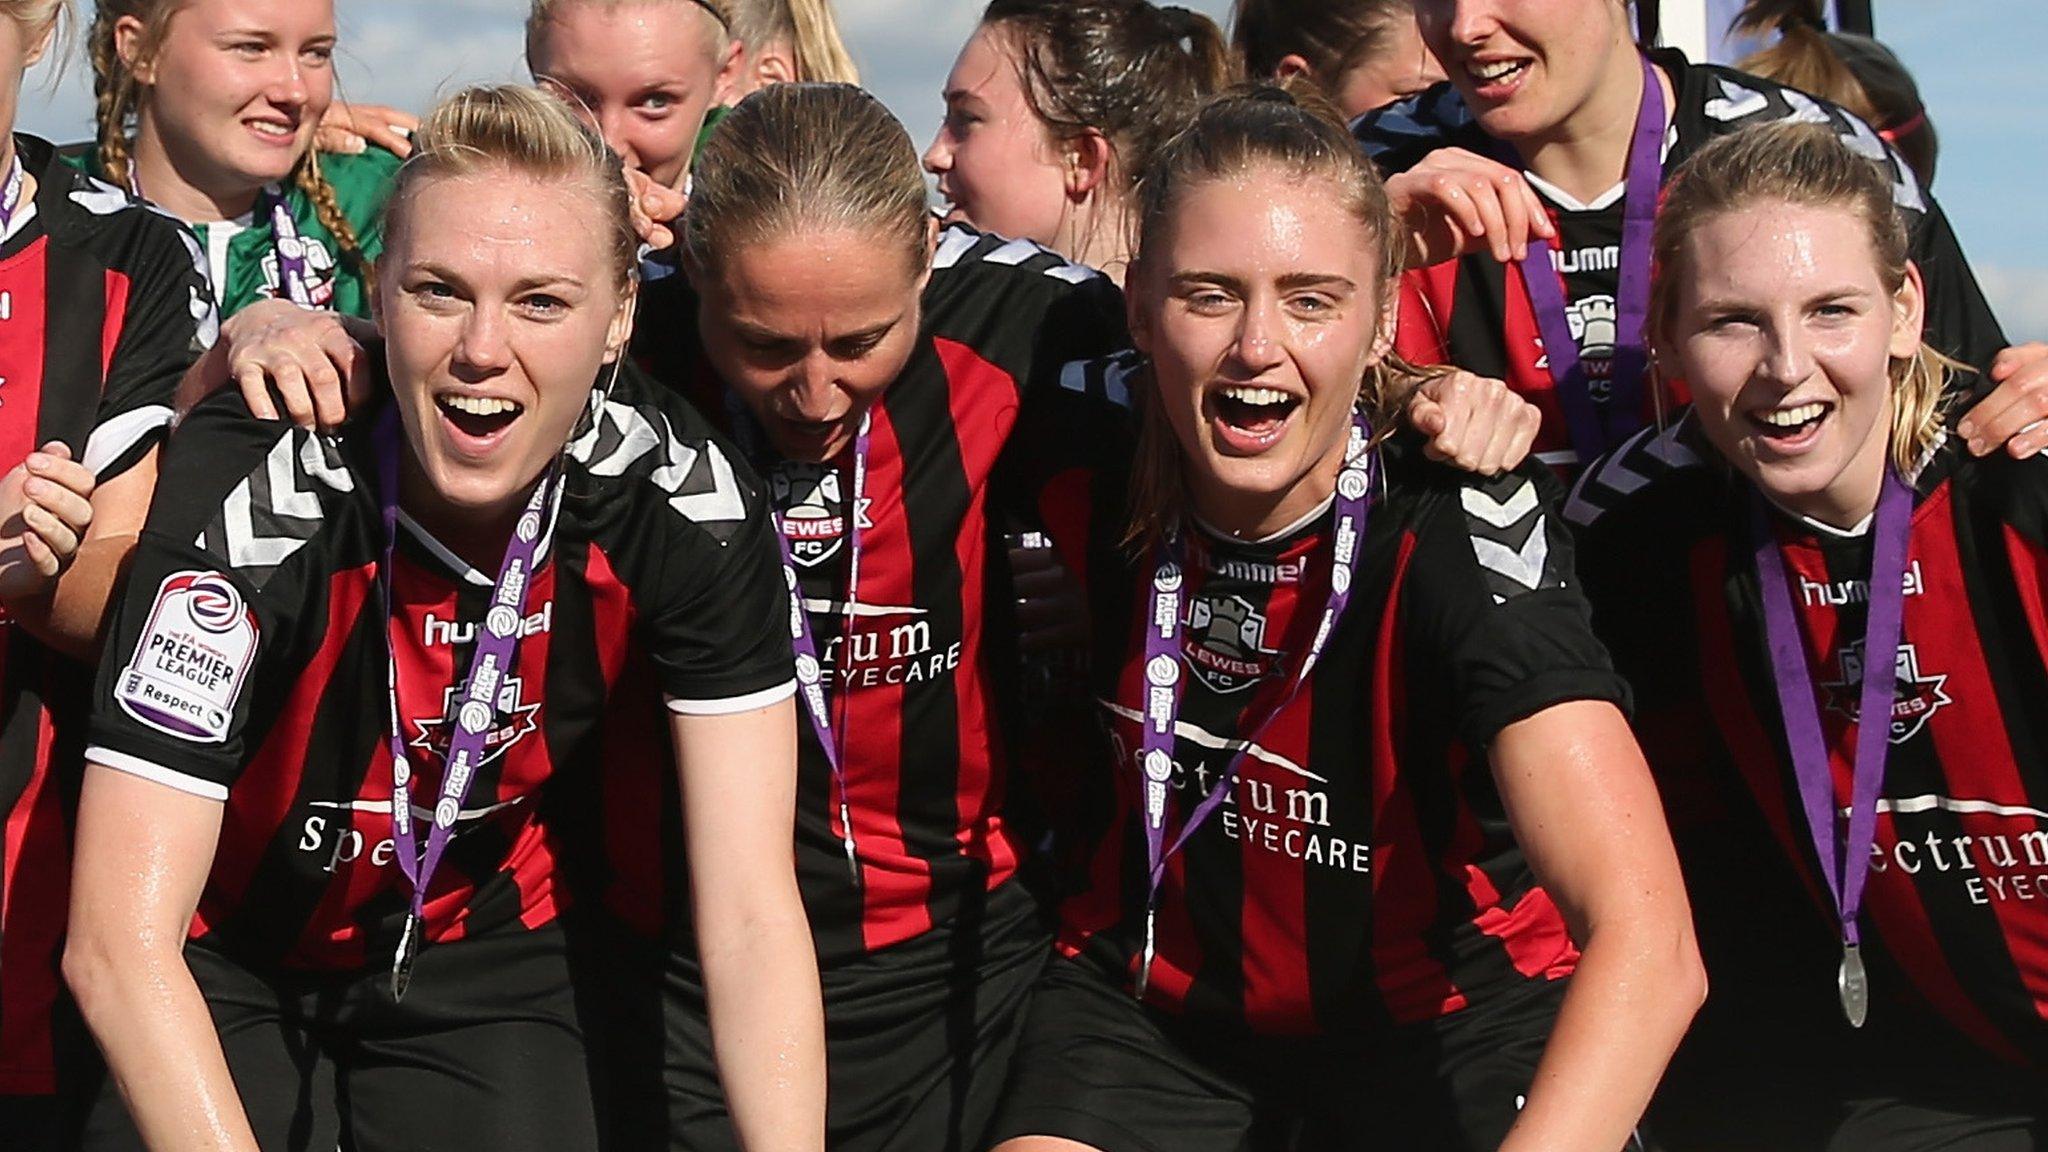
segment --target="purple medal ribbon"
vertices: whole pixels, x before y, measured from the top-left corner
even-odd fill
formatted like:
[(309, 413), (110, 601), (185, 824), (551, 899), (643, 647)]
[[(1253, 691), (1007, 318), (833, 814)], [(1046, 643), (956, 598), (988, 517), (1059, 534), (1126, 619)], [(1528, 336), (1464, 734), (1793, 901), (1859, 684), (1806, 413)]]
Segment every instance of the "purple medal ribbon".
[(477, 628), (470, 665), (453, 698), (453, 719), (441, 785), (423, 855), (413, 825), (411, 775), (398, 698), (399, 684), (395, 655), (388, 642), (388, 621), (395, 608), (392, 586), (397, 533), (400, 437), (397, 412), (387, 410), (377, 430), (384, 537), (379, 587), (385, 619), (392, 784), (391, 816), (394, 847), (400, 869), (412, 886), (409, 911), (394, 956), (391, 985), (394, 1001), (405, 996), (422, 936), (426, 892), (448, 844), (497, 716), (497, 691), (505, 676), (513, 669), (538, 549), (562, 480), (559, 466), (552, 467), (534, 490), (509, 540), (482, 625)]
[[(1652, 275), (1652, 243), (1656, 210), (1661, 188), (1665, 108), (1663, 93), (1651, 62), (1642, 58), (1644, 91), (1635, 125), (1624, 181), (1624, 222), (1620, 250), (1616, 341), (1610, 371), (1610, 396), (1604, 411), (1592, 401), (1587, 375), (1569, 325), (1567, 304), (1549, 240), (1532, 235), (1520, 266), (1540, 332), (1550, 374), (1567, 423), (1570, 438), (1582, 465), (1589, 465), (1641, 428), (1642, 387), (1648, 361), (1644, 337)], [(1519, 157), (1504, 149), (1515, 166), (1523, 167)]]
[(278, 264), (279, 290), (285, 298), (302, 307), (311, 308), (315, 306), (311, 291), (311, 268), (306, 256), (307, 247), (289, 210), (286, 198), (272, 189), (265, 189), (264, 199), (271, 216), (273, 232), (273, 251)]
[(1143, 945), (1133, 993), (1142, 1000), (1149, 985), (1149, 973), (1156, 954), (1156, 912), (1167, 863), (1232, 794), (1240, 766), (1256, 739), (1293, 702), (1310, 678), (1348, 604), (1367, 522), (1378, 454), (1368, 448), (1372, 430), (1362, 415), (1354, 415), (1345, 464), (1336, 481), (1331, 589), (1310, 646), (1289, 687), (1269, 713), (1246, 733), (1238, 750), (1206, 797), (1196, 806), (1171, 844), (1166, 843), (1165, 820), (1183, 681), (1179, 651), (1184, 617), (1185, 554), (1177, 539), (1162, 543), (1150, 595), (1145, 644), (1145, 694), (1141, 722), (1141, 757), (1148, 869)]
[(0, 193), (0, 238), (4, 238), (11, 229), (20, 208), (26, 180), (26, 173), (17, 150), (12, 158), (4, 188)]
[[(780, 512), (774, 516), (785, 581), (791, 597), (790, 632), (795, 654), (799, 692), (815, 736), (827, 760), (838, 797), (843, 849), (855, 889), (862, 884), (844, 766), (844, 724), (835, 732), (822, 662), (802, 593), (799, 575)], [(848, 572), (842, 630), (842, 649), (851, 652), (850, 639), (857, 620), (855, 612), (863, 539), (860, 519), (866, 483), (872, 413), (862, 416), (853, 451), (851, 491), (847, 505)]]
[(1860, 1029), (1868, 1015), (1868, 980), (1861, 956), (1858, 918), (1876, 829), (1877, 803), (1884, 776), (1896, 690), (1896, 660), (1902, 639), (1904, 588), (1913, 500), (1910, 485), (1888, 468), (1874, 517), (1873, 560), (1868, 585), (1868, 607), (1846, 840), (1838, 839), (1834, 785), (1829, 756), (1784, 560), (1771, 527), (1771, 512), (1759, 495), (1753, 523), (1766, 636), (1787, 743), (1807, 823), (1823, 877), (1835, 901), (1843, 939), (1843, 957), (1838, 973), (1838, 990), (1847, 1022)]

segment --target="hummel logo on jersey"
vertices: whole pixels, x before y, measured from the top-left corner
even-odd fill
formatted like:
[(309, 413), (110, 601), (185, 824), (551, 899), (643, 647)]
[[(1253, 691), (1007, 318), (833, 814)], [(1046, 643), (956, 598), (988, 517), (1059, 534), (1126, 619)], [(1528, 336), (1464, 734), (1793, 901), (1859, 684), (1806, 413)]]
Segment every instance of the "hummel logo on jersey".
[(1268, 619), (1242, 597), (1233, 595), (1225, 598), (1195, 597), (1189, 604), (1188, 638), (1182, 646), (1185, 663), (1215, 692), (1227, 694), (1243, 691), (1272, 676), (1284, 661), (1283, 654), (1264, 648)]
[[(1895, 694), (1890, 724), (1890, 743), (1904, 744), (1920, 731), (1936, 711), (1954, 701), (1943, 691), (1948, 675), (1922, 675), (1918, 665), (1917, 648), (1911, 644), (1903, 644), (1898, 652), (1895, 667)], [(1859, 720), (1861, 690), (1865, 672), (1864, 643), (1860, 640), (1837, 653), (1842, 680), (1821, 685), (1830, 709), (1854, 722)]]
[(1552, 257), (1553, 264), (1557, 271), (1565, 275), (1576, 275), (1581, 273), (1614, 271), (1619, 268), (1619, 245), (1606, 245), (1562, 251), (1554, 251)]
[(1474, 552), (1496, 605), (1518, 595), (1540, 589), (1565, 587), (1550, 546), (1548, 518), (1533, 484), (1525, 478), (1508, 474), (1492, 479), (1471, 478), (1459, 494)]
[(196, 546), (222, 558), (260, 590), (279, 567), (317, 535), (323, 516), (323, 494), (352, 492), (356, 485), (333, 440), (295, 428), (280, 438), (258, 467), (229, 493), (220, 512), (197, 539)]
[[(429, 611), (423, 620), (422, 643), (427, 647), (447, 646), (452, 647), (470, 643), (476, 636), (477, 622), (454, 619), (442, 620)], [(554, 603), (550, 599), (541, 609), (523, 619), (516, 631), (519, 640), (551, 631)]]
[[(523, 704), (522, 680), (518, 677), (508, 677), (501, 682), (496, 697), (496, 726), (486, 734), (482, 754), (477, 763), (478, 769), (500, 758), (515, 744), (538, 728), (536, 716), (540, 703)], [(443, 707), (439, 716), (430, 720), (412, 719), (418, 734), (410, 743), (413, 748), (431, 753), (437, 761), (445, 762), (457, 708), (457, 689), (452, 686), (445, 690)]]
[[(1869, 583), (1866, 578), (1837, 582), (1814, 582), (1801, 576), (1797, 580), (1802, 601), (1807, 607), (1824, 606), (1841, 606), (1853, 603), (1867, 603), (1869, 595)], [(1925, 583), (1920, 563), (1916, 560), (1910, 564), (1903, 581), (1904, 596), (1911, 597), (1925, 594)]]
[(781, 510), (782, 528), (795, 563), (811, 568), (838, 555), (848, 534), (845, 513), (845, 499), (840, 471), (828, 465), (806, 462), (779, 461), (768, 478), (773, 504)]

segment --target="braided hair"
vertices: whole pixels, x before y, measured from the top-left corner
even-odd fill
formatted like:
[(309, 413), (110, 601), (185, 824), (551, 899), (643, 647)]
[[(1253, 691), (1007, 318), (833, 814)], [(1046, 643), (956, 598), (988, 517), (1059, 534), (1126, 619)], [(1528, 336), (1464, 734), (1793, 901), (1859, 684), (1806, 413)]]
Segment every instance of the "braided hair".
[[(135, 187), (130, 135), (146, 86), (137, 78), (136, 69), (160, 51), (183, 0), (99, 0), (87, 38), (94, 85), (98, 175), (119, 187)], [(353, 274), (368, 276), (369, 262), (355, 228), (343, 212), (334, 189), (322, 174), (316, 149), (309, 148), (292, 171), (292, 183), (309, 199), (319, 224), (335, 237), (343, 265)], [(116, 28), (124, 18), (132, 18), (142, 26), (134, 61), (121, 58)]]

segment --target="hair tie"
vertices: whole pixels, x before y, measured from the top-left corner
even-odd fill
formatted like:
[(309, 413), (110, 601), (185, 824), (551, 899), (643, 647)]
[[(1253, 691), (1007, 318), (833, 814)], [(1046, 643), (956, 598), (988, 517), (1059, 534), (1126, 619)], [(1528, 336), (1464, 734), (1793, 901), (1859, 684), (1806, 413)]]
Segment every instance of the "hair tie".
[(1888, 143), (1896, 144), (1900, 138), (1909, 135), (1925, 126), (1927, 120), (1924, 107), (1917, 109), (1907, 117), (1877, 131), (1877, 135)]

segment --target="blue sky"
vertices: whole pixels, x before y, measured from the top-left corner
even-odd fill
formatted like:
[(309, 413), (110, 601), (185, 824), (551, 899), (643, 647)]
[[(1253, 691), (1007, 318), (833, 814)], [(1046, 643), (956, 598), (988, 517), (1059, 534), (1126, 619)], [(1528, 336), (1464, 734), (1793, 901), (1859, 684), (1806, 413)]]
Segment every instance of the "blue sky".
[[(2048, 39), (2048, 5), (2041, 0), (1877, 0), (1878, 31), (1915, 73), (1943, 142), (1936, 190), (2010, 336), (2048, 340), (2048, 123), (2031, 98), (2031, 51)], [(467, 81), (523, 78), (520, 26), (527, 0), (336, 0), (344, 45), (341, 72), (345, 92), (354, 99), (421, 108), (449, 86)], [(982, 5), (974, 0), (837, 0), (844, 29), (870, 85), (900, 115), (922, 146), (938, 120), (940, 83)], [(19, 120), (28, 131), (74, 140), (87, 132), (91, 105), (88, 77), (80, 59), (74, 59), (57, 88), (31, 77)], [(1228, 0), (1181, 0), (1220, 19)]]

